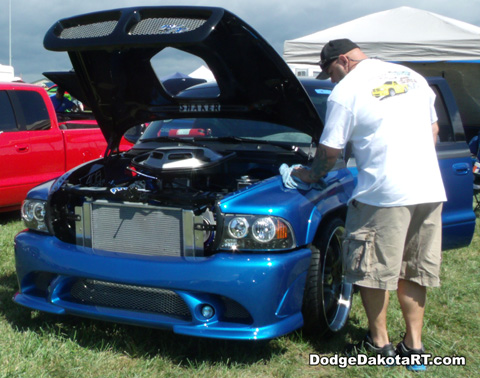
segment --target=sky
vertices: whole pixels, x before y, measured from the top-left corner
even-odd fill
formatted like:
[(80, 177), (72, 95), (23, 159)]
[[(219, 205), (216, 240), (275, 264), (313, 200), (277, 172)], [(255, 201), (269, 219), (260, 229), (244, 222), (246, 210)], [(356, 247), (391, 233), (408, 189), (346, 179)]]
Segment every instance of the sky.
[[(333, 1), (309, 0), (181, 0), (174, 1), (162, 0), (151, 1), (147, 0), (137, 1), (131, 0), (0, 0), (0, 64), (9, 65), (10, 58), (15, 70), (15, 75), (27, 82), (32, 82), (42, 78), (42, 73), (48, 71), (71, 70), (71, 65), (66, 52), (48, 52), (43, 46), (43, 39), (47, 31), (57, 20), (81, 14), (116, 8), (155, 5), (182, 5), (223, 7), (235, 14), (255, 29), (282, 55), (285, 40), (295, 39), (373, 13), (404, 6), (425, 10), (472, 24), (480, 27), (480, 0), (415, 0), (411, 1), (383, 0), (337, 0)], [(161, 76), (176, 72), (189, 73), (195, 70), (203, 62), (187, 59), (181, 55), (167, 55), (156, 73)]]

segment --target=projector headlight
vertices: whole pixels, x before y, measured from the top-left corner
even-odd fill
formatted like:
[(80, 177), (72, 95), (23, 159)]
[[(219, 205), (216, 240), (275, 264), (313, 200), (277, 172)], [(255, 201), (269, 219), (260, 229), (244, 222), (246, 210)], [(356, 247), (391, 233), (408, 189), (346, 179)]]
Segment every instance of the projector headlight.
[(247, 220), (243, 217), (234, 217), (228, 224), (228, 232), (230, 236), (236, 239), (244, 238), (248, 234), (249, 224)]
[(44, 232), (49, 232), (45, 221), (46, 209), (46, 201), (31, 199), (26, 199), (22, 205), (21, 212), (22, 218), (26, 227), (33, 230)]
[(251, 251), (260, 250), (277, 251), (291, 249), (295, 247), (295, 238), (291, 227), (289, 223), (281, 218), (272, 216), (244, 215), (225, 215), (224, 228), (220, 245), (220, 249), (224, 249), (238, 251)]
[(277, 229), (275, 222), (274, 222), (271, 217), (256, 219), (252, 226), (252, 235), (254, 239), (262, 243), (266, 243), (269, 242), (275, 238)]

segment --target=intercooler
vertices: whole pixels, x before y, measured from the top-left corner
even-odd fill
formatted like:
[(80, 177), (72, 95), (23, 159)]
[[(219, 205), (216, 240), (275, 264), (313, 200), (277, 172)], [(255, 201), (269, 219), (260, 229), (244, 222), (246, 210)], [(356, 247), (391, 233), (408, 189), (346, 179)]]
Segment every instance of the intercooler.
[(193, 211), (176, 208), (166, 208), (136, 203), (122, 202), (98, 201), (85, 202), (82, 207), (75, 207), (76, 217), (76, 244), (98, 250), (149, 256), (203, 256), (204, 232), (195, 229), (195, 223), (202, 224), (203, 218), (194, 216)]

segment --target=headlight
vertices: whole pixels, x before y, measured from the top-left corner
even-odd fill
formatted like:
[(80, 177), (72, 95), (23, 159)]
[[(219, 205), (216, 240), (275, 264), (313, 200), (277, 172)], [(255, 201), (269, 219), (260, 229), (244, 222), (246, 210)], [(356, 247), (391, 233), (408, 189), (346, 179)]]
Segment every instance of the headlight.
[(238, 215), (225, 215), (223, 235), (220, 244), (220, 249), (244, 251), (266, 250), (270, 251), (291, 249), (295, 247), (295, 239), (290, 224), (281, 218), (270, 216)]
[(276, 226), (274, 222), (271, 217), (262, 218), (258, 219), (253, 223), (252, 228), (252, 236), (258, 241), (262, 243), (267, 243), (274, 239), (276, 235)]
[(244, 217), (234, 217), (228, 224), (228, 231), (230, 236), (236, 239), (243, 238), (248, 234), (249, 223), (248, 222)]
[(45, 221), (46, 207), (46, 201), (30, 199), (26, 199), (23, 203), (21, 210), (21, 213), (25, 226), (30, 229), (44, 232), (48, 232), (47, 226)]

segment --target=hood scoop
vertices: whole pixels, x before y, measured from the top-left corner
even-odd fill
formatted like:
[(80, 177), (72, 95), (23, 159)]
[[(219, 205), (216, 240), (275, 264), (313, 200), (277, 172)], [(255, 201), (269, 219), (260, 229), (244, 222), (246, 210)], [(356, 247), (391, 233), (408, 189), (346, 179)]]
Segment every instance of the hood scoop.
[(215, 170), (225, 161), (234, 157), (236, 153), (231, 153), (226, 155), (222, 155), (207, 148), (201, 147), (162, 147), (147, 153), (139, 155), (132, 159), (132, 164), (137, 170), (147, 172), (154, 174), (177, 173), (192, 173), (198, 171), (202, 171), (202, 173), (212, 173), (211, 171)]

